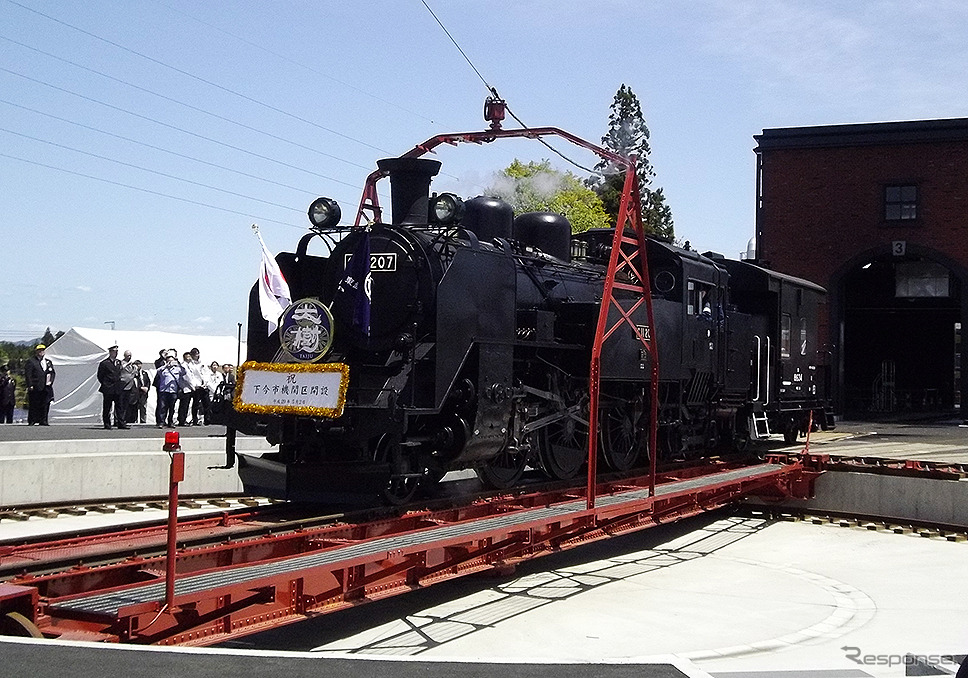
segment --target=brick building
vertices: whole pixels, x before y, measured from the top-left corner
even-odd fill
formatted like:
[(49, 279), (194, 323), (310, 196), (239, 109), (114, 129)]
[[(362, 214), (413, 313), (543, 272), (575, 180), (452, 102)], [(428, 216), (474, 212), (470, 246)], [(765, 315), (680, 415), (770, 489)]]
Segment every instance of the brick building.
[(757, 258), (762, 265), (822, 284), (829, 292), (825, 336), (839, 414), (855, 415), (873, 412), (953, 411), (968, 402), (965, 355), (961, 350), (961, 332), (968, 310), (968, 118), (772, 129), (757, 135), (757, 197), (756, 230)]

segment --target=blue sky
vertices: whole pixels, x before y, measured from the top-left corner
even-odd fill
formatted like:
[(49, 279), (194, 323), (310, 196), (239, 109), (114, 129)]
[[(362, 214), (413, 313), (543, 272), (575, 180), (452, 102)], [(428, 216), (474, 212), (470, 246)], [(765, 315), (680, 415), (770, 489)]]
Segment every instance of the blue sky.
[[(233, 335), (245, 320), (247, 292), (258, 271), (260, 251), (249, 225), (257, 222), (271, 251), (292, 248), (307, 226), (306, 207), (319, 194), (339, 199), (347, 222), (357, 207), (363, 180), (379, 158), (396, 155), (438, 133), (481, 129), (485, 87), (420, 0), (250, 2), (246, 1), (120, 0), (56, 1), (0, 0), (0, 240), (0, 340), (20, 340), (75, 326)], [(638, 95), (650, 128), (655, 187), (664, 187), (680, 239), (736, 258), (752, 234), (755, 186), (753, 137), (765, 128), (968, 116), (968, 4), (959, 0), (878, 2), (573, 0), (426, 0), (480, 71), (528, 126), (555, 125), (596, 143), (605, 132), (612, 97), (623, 82)], [(515, 140), (492, 147), (445, 148), (437, 156), (445, 165), (433, 188), (474, 197), (515, 157), (571, 168), (537, 143)], [(563, 146), (569, 156), (590, 167), (596, 159)]]

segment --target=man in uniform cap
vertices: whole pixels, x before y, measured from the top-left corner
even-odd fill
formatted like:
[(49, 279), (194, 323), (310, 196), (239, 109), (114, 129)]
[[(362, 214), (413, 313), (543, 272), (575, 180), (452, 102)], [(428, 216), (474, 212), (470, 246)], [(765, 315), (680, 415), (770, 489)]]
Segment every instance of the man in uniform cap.
[(38, 344), (35, 348), (35, 354), (27, 361), (24, 371), (26, 386), (28, 393), (28, 425), (36, 424), (45, 426), (49, 425), (49, 407), (54, 398), (53, 391), (53, 384), (55, 376), (55, 372), (52, 362), (45, 357), (46, 345)]
[(117, 359), (118, 351), (118, 346), (114, 345), (108, 348), (108, 356), (98, 365), (97, 378), (100, 385), (99, 390), (103, 395), (102, 414), (102, 421), (105, 429), (111, 429), (111, 411), (113, 405), (114, 415), (114, 422), (117, 428), (122, 429), (129, 428), (125, 420), (125, 404), (122, 396), (123, 392), (121, 379), (122, 369), (121, 361)]

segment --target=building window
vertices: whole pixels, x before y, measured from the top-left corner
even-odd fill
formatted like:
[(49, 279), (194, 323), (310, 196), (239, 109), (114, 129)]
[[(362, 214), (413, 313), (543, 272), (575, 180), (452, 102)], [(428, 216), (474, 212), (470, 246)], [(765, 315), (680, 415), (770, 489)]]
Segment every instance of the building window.
[(886, 221), (908, 221), (917, 219), (918, 205), (918, 190), (916, 185), (910, 184), (903, 185), (890, 185), (885, 187), (884, 200), (884, 213)]
[(927, 261), (904, 261), (895, 263), (895, 297), (900, 298), (949, 298), (951, 294), (951, 276), (948, 269), (943, 265)]

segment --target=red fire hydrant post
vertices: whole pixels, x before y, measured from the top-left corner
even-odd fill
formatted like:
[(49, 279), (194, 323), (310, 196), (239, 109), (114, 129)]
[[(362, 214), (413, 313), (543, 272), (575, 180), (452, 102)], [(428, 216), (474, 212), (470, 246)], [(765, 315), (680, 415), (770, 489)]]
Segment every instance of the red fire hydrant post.
[(185, 466), (184, 453), (180, 450), (179, 433), (174, 431), (165, 433), (165, 441), (163, 449), (169, 453), (171, 459), (168, 510), (168, 521), (166, 569), (165, 609), (170, 612), (173, 608), (176, 567), (177, 528), (178, 484), (185, 479)]

